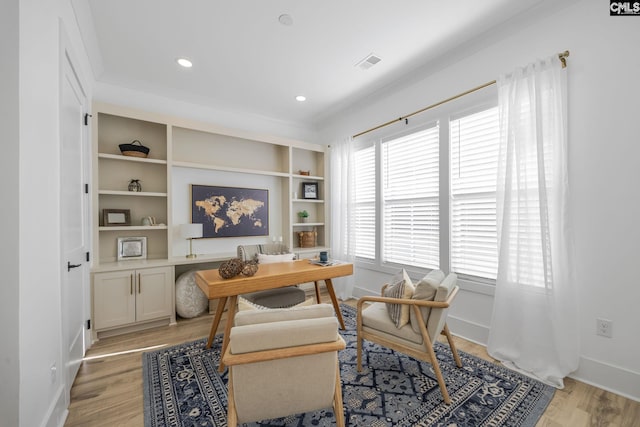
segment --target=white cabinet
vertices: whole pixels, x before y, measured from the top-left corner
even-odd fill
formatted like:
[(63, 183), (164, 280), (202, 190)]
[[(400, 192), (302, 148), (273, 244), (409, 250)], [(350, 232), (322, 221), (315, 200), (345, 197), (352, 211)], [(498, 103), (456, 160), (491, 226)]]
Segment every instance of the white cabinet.
[(174, 316), (172, 267), (157, 267), (140, 269), (122, 270), (93, 274), (93, 315), (94, 329), (98, 332), (118, 327), (167, 318)]

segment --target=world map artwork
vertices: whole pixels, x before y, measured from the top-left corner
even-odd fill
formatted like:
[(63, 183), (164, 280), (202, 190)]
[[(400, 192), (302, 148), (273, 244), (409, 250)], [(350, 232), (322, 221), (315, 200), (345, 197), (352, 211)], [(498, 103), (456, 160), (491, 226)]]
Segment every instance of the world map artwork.
[(192, 223), (203, 223), (203, 238), (219, 237), (262, 236), (269, 234), (268, 213), (268, 190), (198, 185), (191, 185), (192, 205)]

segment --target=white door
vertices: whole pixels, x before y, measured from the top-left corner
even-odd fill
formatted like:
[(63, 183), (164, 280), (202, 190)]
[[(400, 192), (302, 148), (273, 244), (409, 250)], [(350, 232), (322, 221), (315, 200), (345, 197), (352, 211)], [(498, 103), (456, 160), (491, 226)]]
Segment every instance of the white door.
[(85, 323), (88, 318), (86, 307), (86, 293), (89, 277), (89, 264), (86, 259), (89, 246), (88, 235), (88, 195), (85, 190), (88, 173), (88, 135), (84, 122), (86, 111), (86, 97), (67, 52), (63, 52), (62, 59), (60, 126), (61, 138), (61, 217), (62, 271), (61, 292), (62, 327), (62, 357), (65, 378), (66, 398), (69, 404), (70, 390), (85, 352), (87, 344), (85, 340)]

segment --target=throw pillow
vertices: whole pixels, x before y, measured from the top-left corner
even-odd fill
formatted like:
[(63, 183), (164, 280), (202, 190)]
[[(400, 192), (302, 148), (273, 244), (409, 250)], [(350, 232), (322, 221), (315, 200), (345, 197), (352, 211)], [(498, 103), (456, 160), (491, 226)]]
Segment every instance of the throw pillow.
[[(426, 275), (416, 284), (412, 299), (416, 299), (428, 301), (433, 301), (440, 284), (445, 277), (444, 273), (440, 270), (433, 270)], [(412, 309), (410, 315), (410, 320), (412, 328), (416, 333), (420, 333), (420, 328), (418, 319)], [(430, 307), (420, 307), (421, 314), (426, 325), (431, 309)]]
[[(412, 281), (404, 269), (393, 277), (391, 286), (387, 287), (384, 292), (384, 296), (387, 297), (401, 299), (409, 299), (413, 296), (414, 288)], [(401, 328), (409, 322), (410, 317), (409, 315), (411, 307), (406, 304), (400, 304), (386, 303), (387, 310), (392, 320), (397, 328)]]
[(264, 264), (281, 262), (292, 261), (295, 255), (292, 253), (288, 253), (286, 254), (271, 255), (265, 254), (258, 254), (258, 260), (259, 264)]

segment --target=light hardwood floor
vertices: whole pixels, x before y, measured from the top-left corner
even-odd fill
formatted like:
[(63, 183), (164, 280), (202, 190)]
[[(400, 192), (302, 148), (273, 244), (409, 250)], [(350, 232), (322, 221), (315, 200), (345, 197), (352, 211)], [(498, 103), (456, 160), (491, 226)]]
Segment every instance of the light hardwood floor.
[[(167, 326), (146, 331), (102, 339), (89, 349), (72, 388), (69, 413), (65, 426), (111, 427), (120, 426), (135, 427), (144, 425), (143, 414), (142, 353), (158, 346), (168, 346), (207, 337), (213, 316), (207, 315), (193, 319), (180, 319), (177, 326)], [(564, 390), (557, 390), (552, 401), (538, 423), (537, 427), (569, 426), (573, 427), (590, 426), (640, 427), (640, 402), (636, 402), (572, 379), (566, 378)], [(454, 336), (457, 349), (494, 362), (484, 347)], [(323, 302), (329, 302), (328, 294), (322, 294)], [(224, 320), (220, 323), (219, 332), (224, 329)], [(355, 307), (355, 299), (346, 303)]]

